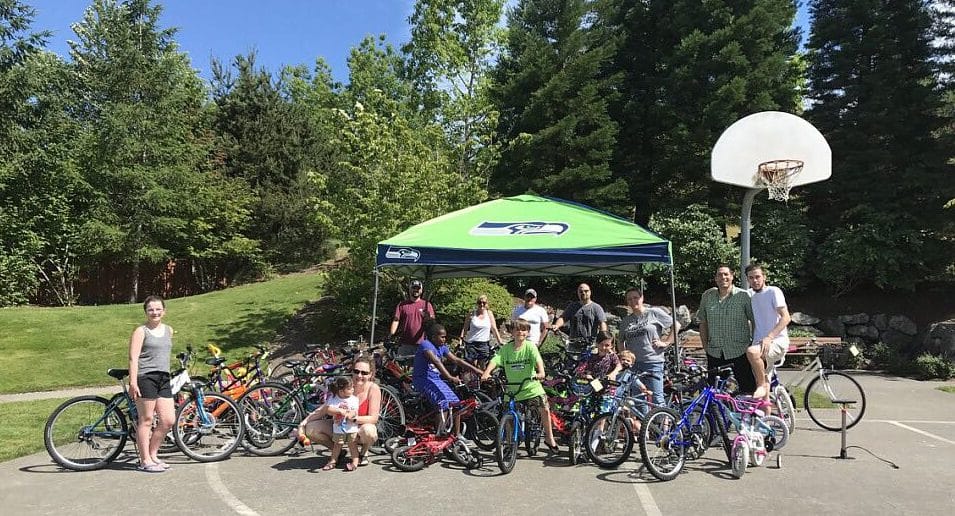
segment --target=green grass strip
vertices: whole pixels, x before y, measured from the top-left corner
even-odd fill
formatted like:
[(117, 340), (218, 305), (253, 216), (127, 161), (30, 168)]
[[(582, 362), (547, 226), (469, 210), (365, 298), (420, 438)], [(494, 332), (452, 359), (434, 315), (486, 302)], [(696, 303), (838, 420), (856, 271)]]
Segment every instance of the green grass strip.
[(27, 455), (44, 450), (43, 437), (43, 432), (46, 421), (54, 410), (68, 398), (0, 403), (0, 419), (3, 423), (0, 427), (0, 462)]

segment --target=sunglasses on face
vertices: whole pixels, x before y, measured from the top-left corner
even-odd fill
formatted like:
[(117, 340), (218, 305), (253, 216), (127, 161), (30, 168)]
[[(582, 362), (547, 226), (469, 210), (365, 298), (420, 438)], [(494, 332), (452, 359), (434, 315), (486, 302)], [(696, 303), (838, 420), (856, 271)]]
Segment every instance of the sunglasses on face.
[(370, 375), (370, 371), (367, 371), (354, 369), (353, 371), (352, 369), (352, 373), (356, 375), (365, 376)]
[(477, 305), (487, 305), (487, 302), (485, 301), (477, 301)]

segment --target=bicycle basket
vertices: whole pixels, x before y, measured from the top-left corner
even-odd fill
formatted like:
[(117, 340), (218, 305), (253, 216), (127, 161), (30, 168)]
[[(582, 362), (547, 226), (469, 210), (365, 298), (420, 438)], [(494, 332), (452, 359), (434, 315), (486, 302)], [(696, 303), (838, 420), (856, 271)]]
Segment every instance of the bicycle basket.
[(836, 346), (824, 346), (819, 348), (819, 358), (824, 368), (843, 368), (848, 365), (850, 353), (846, 347), (840, 345)]

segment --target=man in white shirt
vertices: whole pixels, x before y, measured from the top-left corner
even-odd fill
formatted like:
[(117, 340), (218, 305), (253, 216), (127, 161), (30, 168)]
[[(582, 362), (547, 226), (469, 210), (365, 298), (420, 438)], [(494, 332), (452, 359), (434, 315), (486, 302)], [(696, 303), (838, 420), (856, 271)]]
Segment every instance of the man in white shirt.
[(511, 320), (521, 319), (526, 320), (530, 325), (530, 330), (528, 335), (528, 339), (538, 346), (546, 339), (550, 317), (546, 310), (542, 307), (536, 304), (537, 294), (534, 289), (527, 289), (524, 296), (525, 302), (514, 309), (511, 316)]
[(750, 286), (750, 293), (754, 319), (753, 343), (746, 351), (747, 358), (751, 365), (757, 382), (757, 388), (753, 396), (757, 398), (768, 398), (770, 391), (766, 365), (772, 366), (784, 356), (788, 349), (789, 343), (787, 327), (791, 319), (783, 292), (778, 287), (767, 285), (765, 273), (761, 266), (752, 263), (744, 269)]

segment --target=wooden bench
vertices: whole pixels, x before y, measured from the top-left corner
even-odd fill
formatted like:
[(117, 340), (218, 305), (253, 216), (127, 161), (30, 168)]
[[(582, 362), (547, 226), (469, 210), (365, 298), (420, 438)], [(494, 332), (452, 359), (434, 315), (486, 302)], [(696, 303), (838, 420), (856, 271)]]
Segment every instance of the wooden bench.
[[(844, 345), (842, 337), (826, 337), (822, 336), (808, 337), (797, 337), (789, 336), (790, 344), (786, 357), (795, 357), (804, 356), (813, 357), (817, 354), (820, 347), (829, 346), (840, 346)], [(681, 349), (684, 349), (687, 356), (699, 359), (705, 358), (705, 352), (704, 352), (701, 339), (699, 335), (683, 335), (680, 342)]]

